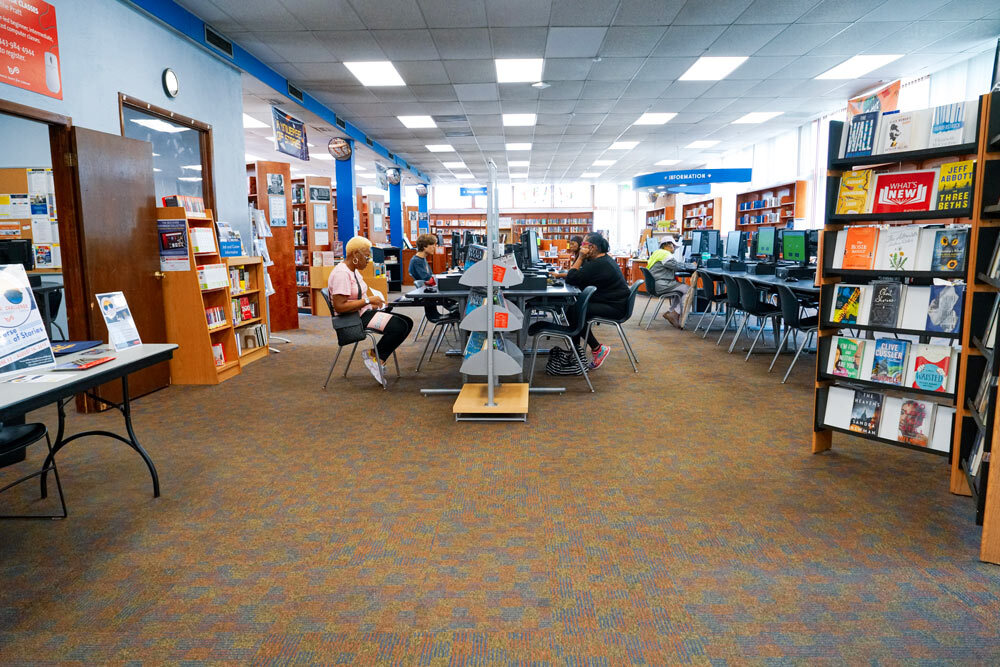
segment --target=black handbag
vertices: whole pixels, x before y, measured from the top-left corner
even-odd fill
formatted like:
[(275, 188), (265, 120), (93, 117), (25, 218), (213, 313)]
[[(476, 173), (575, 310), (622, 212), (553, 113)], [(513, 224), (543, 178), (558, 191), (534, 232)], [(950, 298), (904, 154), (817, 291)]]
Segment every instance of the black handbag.
[[(336, 315), (333, 320), (333, 324), (337, 337), (339, 346), (343, 346), (363, 341), (366, 337), (365, 327), (358, 310), (353, 312)], [(352, 271), (358, 290), (358, 298), (362, 298), (360, 283), (358, 282), (357, 275)]]

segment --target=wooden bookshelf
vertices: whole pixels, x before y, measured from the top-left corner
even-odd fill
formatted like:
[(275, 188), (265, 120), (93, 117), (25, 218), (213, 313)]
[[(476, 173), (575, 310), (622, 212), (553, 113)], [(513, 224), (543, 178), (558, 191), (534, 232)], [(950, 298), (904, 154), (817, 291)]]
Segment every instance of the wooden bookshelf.
[[(218, 254), (218, 241), (212, 212), (207, 210), (203, 216), (194, 216), (181, 207), (159, 207), (157, 211), (157, 220), (183, 220), (185, 224), (185, 235), (188, 240), (189, 269), (181, 271), (165, 271), (163, 278), (163, 296), (167, 342), (179, 345), (169, 363), (172, 384), (217, 384), (238, 374), (240, 369), (231, 316), (228, 286), (202, 290), (199, 283), (197, 266), (218, 265), (225, 267), (226, 263)], [(191, 229), (209, 229), (215, 242), (215, 252), (194, 253), (190, 240)], [(220, 307), (225, 317), (225, 322), (209, 326), (206, 309)], [(226, 359), (223, 365), (216, 365), (212, 349), (215, 344), (221, 344)]]
[(297, 305), (300, 313), (315, 314), (315, 306), (313, 302), (310, 285), (309, 270), (313, 263), (313, 253), (332, 251), (336, 237), (336, 210), (332, 207), (336, 192), (329, 177), (308, 176), (292, 180), (292, 195), (294, 256), (297, 298)]
[(722, 198), (714, 198), (686, 204), (682, 206), (681, 222), (683, 238), (691, 238), (691, 233), (696, 230), (711, 229), (721, 229)]
[(593, 231), (593, 211), (583, 211), (579, 212), (540, 213), (524, 212), (501, 214), (501, 219), (506, 218), (510, 220), (511, 231), (514, 238), (518, 238), (523, 231), (534, 230), (544, 239), (568, 240), (574, 236), (582, 236)]
[(679, 221), (674, 218), (676, 210), (674, 206), (669, 207), (659, 207), (646, 211), (645, 216), (645, 228), (655, 235), (670, 234), (681, 234), (681, 225)]
[(443, 235), (443, 246), (451, 247), (451, 232), (457, 232), (461, 235), (465, 230), (477, 234), (486, 234), (486, 213), (469, 213), (430, 213), (428, 217), (430, 233), (435, 234), (439, 232)]
[(736, 196), (735, 229), (751, 231), (761, 227), (791, 228), (794, 220), (806, 218), (808, 214), (807, 181), (801, 180), (741, 193)]
[[(230, 311), (229, 316), (233, 317), (232, 322), (240, 369), (269, 355), (269, 350), (267, 342), (268, 320), (268, 310), (266, 306), (263, 259), (259, 257), (227, 257), (226, 262), (230, 272), (230, 285), (228, 291), (230, 302), (234, 308), (239, 304), (233, 304), (233, 300), (247, 299), (253, 306), (256, 315), (248, 319), (242, 319), (240, 314)], [(254, 336), (253, 345), (244, 339), (253, 334), (256, 327), (253, 325), (262, 325), (263, 333), (263, 344)], [(240, 276), (244, 277), (241, 285)]]
[[(289, 163), (259, 161), (247, 165), (249, 203), (264, 212), (269, 224), (279, 211), (272, 211), (270, 197), (284, 198), (285, 224), (269, 227), (273, 236), (265, 239), (273, 265), (267, 268), (274, 292), (268, 299), (272, 331), (298, 329), (297, 287), (294, 260), (294, 229), (293, 225), (292, 188)], [(268, 186), (271, 175), (280, 176), (282, 180), (282, 193), (269, 195)]]

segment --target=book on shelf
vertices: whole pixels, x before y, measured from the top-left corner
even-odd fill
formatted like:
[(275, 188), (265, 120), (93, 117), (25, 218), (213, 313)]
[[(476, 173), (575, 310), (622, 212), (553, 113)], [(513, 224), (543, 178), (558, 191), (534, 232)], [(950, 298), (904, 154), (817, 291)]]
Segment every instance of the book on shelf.
[(201, 227), (191, 227), (189, 231), (190, 244), (193, 252), (197, 254), (213, 254), (217, 253), (215, 234), (211, 228)]
[(979, 106), (972, 101), (940, 105), (933, 108), (930, 127), (929, 148), (936, 148), (974, 142), (977, 124), (976, 115)]
[(882, 173), (875, 175), (871, 213), (894, 213), (932, 211), (936, 200), (937, 169)]
[(970, 208), (975, 160), (965, 160), (946, 163), (932, 169), (926, 169), (877, 173), (871, 169), (845, 172), (841, 175), (835, 214), (844, 215), (913, 213), (952, 210), (959, 216)]
[(973, 446), (967, 459), (966, 466), (968, 474), (973, 478), (978, 477), (983, 459), (985, 444), (985, 437), (981, 432), (977, 432)]
[(209, 328), (219, 326), (226, 323), (225, 313), (222, 307), (216, 306), (205, 308), (206, 317)]
[[(934, 451), (949, 452), (951, 448), (952, 428), (955, 411), (953, 407), (909, 397), (883, 395), (881, 401), (881, 417), (876, 436), (886, 440), (921, 446)], [(826, 408), (822, 420), (825, 425), (849, 430), (857, 391), (849, 387), (833, 386), (827, 390)], [(908, 406), (904, 415), (903, 403), (909, 401), (916, 403)], [(919, 444), (923, 441), (922, 434), (926, 434), (926, 444)], [(921, 404), (924, 411), (923, 416), (919, 415)]]
[(880, 113), (875, 111), (856, 114), (851, 118), (848, 129), (844, 157), (862, 157), (871, 155), (876, 143)]
[(909, 444), (924, 447), (928, 446), (932, 432), (935, 410), (938, 405), (934, 402), (907, 397), (901, 400), (898, 424), (898, 441)]
[(877, 249), (874, 264), (875, 268), (896, 271), (903, 271), (910, 270), (914, 267), (918, 249), (920, 230), (919, 225), (897, 225), (878, 230), (878, 236)]
[(846, 270), (905, 271), (931, 271), (956, 272), (961, 270), (967, 255), (969, 225), (928, 225), (913, 224), (880, 227), (854, 225), (836, 232), (831, 268)]
[(927, 135), (929, 127), (929, 111), (925, 110), (906, 112), (897, 111), (882, 113), (879, 148), (878, 154), (887, 154), (917, 150), (925, 148), (927, 144)]
[(853, 116), (843, 127), (838, 158), (864, 157), (937, 148), (973, 143), (976, 137), (978, 105), (974, 100), (952, 104), (940, 105), (930, 109), (910, 111), (867, 112)]
[(229, 285), (229, 276), (226, 265), (223, 264), (197, 265), (197, 272), (199, 285), (202, 290), (224, 288)]
[(937, 190), (936, 210), (963, 209), (970, 209), (972, 202), (973, 179), (975, 164), (975, 160), (965, 160), (941, 165), (939, 171)]
[(837, 336), (832, 340), (831, 345), (833, 352), (830, 359), (828, 372), (833, 375), (850, 379), (860, 379), (866, 340)]
[(230, 292), (241, 292), (250, 289), (250, 273), (244, 266), (234, 266), (229, 268)]
[(957, 333), (961, 324), (963, 299), (965, 290), (964, 284), (948, 284), (946, 285), (931, 285), (930, 289), (925, 328), (928, 332)]
[(995, 243), (991, 259), (989, 268), (987, 272), (987, 276), (992, 279), (1000, 278), (1000, 234)]
[(171, 195), (160, 198), (164, 207), (183, 207), (186, 213), (193, 216), (203, 217), (206, 211), (203, 198), (201, 197), (177, 195)]
[(254, 349), (267, 345), (267, 332), (266, 327), (263, 323), (259, 323), (240, 329), (235, 337), (237, 348), (237, 353), (241, 355)]
[(915, 331), (927, 331), (932, 337), (935, 333), (958, 334), (961, 324), (961, 316), (966, 286), (960, 282), (929, 286), (905, 285), (887, 282), (875, 282), (869, 285), (838, 284), (834, 286), (833, 302), (829, 314), (829, 322), (845, 326), (858, 325)]
[(846, 270), (870, 270), (873, 266), (879, 233), (878, 229), (874, 227), (861, 227), (855, 226), (846, 230), (846, 244), (843, 257), (842, 268)]
[(987, 327), (984, 332), (984, 336), (981, 341), (986, 349), (990, 350), (994, 349), (995, 342), (998, 324), (998, 317), (1000, 317), (1000, 294), (994, 298), (994, 301)]
[(882, 409), (883, 395), (876, 392), (856, 390), (854, 396), (850, 421), (849, 430), (870, 435), (877, 435)]
[(931, 266), (931, 271), (955, 271), (959, 269), (965, 256), (968, 236), (968, 228), (962, 227), (952, 227), (944, 229), (935, 230), (934, 248)]
[(918, 343), (914, 345), (912, 363), (910, 367), (910, 386), (921, 390), (945, 393), (949, 391), (949, 376), (952, 375), (953, 365), (954, 349), (949, 346), (943, 346)]
[(833, 336), (831, 341), (825, 368), (828, 375), (847, 380), (858, 380), (896, 386), (948, 393), (954, 392), (957, 363), (957, 349), (949, 345), (929, 344), (918, 344), (907, 340), (895, 338), (856, 339), (844, 336)]
[(910, 342), (905, 340), (893, 339), (876, 339), (874, 347), (873, 360), (871, 370), (871, 381), (902, 386), (906, 369), (906, 360)]
[(989, 372), (983, 372), (982, 376), (975, 396), (973, 402), (974, 409), (979, 416), (980, 420), (985, 426), (991, 422), (988, 418), (987, 410), (989, 406), (990, 393), (996, 381), (996, 377), (991, 375)]
[(835, 296), (830, 317), (830, 322), (842, 324), (859, 324), (858, 318), (861, 311), (861, 302), (867, 292), (867, 286), (845, 285), (835, 285)]
[(233, 322), (234, 326), (240, 326), (243, 322), (257, 318), (257, 305), (256, 301), (247, 296), (243, 296), (231, 299), (231, 309)]
[(222, 343), (214, 343), (212, 347), (214, 362), (217, 367), (224, 365), (226, 362), (226, 358), (223, 345)]
[(868, 317), (868, 325), (890, 328), (897, 328), (901, 311), (901, 298), (903, 287), (900, 283), (892, 282), (876, 282), (871, 284), (872, 292)]
[(867, 213), (869, 207), (868, 203), (871, 192), (874, 172), (870, 169), (844, 172), (841, 176), (837, 202), (834, 214), (840, 215), (845, 214), (860, 214)]

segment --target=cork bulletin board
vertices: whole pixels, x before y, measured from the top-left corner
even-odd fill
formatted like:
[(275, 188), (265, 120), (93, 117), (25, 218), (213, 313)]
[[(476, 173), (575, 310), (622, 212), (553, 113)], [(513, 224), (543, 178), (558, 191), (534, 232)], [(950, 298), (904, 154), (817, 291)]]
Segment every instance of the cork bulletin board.
[(61, 259), (57, 213), (51, 168), (0, 168), (0, 239), (30, 239), (34, 248), (36, 271), (61, 272)]

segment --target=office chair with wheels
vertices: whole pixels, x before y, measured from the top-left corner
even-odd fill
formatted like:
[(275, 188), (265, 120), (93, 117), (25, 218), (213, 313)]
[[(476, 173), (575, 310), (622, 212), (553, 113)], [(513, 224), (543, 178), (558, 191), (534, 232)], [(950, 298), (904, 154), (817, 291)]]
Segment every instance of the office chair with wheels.
[[(747, 326), (751, 317), (757, 318), (761, 326), (753, 340), (745, 358), (747, 362), (753, 352), (755, 346), (763, 334), (767, 319), (773, 319), (776, 327), (782, 312), (780, 308), (769, 302), (762, 299), (759, 291), (749, 279), (737, 277), (736, 281), (739, 287), (741, 308), (747, 315), (743, 322), (743, 327)], [(777, 347), (777, 330), (772, 328), (772, 336)], [(730, 353), (739, 337), (738, 332), (730, 348)]]
[(769, 374), (782, 350), (791, 331), (803, 333), (803, 339), (797, 348), (796, 353), (782, 380), (782, 385), (786, 382), (789, 375), (811, 335), (817, 334), (818, 328), (818, 316), (801, 317), (801, 301), (789, 287), (784, 285), (778, 285), (778, 293), (785, 329), (768, 370)]
[(544, 321), (532, 323), (528, 329), (528, 335), (534, 336), (532, 348), (531, 363), (528, 377), (529, 385), (533, 379), (539, 342), (542, 337), (565, 340), (577, 361), (591, 392), (595, 391), (589, 378), (587, 364), (580, 356), (573, 339), (578, 336), (582, 336), (587, 328), (586, 314), (589, 302), (597, 287), (593, 286), (587, 286), (577, 298), (572, 310), (571, 325), (561, 325)]
[(618, 320), (609, 319), (609, 318), (596, 317), (590, 320), (588, 324), (588, 333), (595, 324), (607, 324), (615, 326), (623, 343), (624, 348), (634, 371), (638, 372), (637, 364), (638, 360), (626, 336), (624, 329), (622, 325), (630, 319), (633, 313), (635, 299), (639, 288), (643, 283), (643, 281), (636, 280), (630, 288), (627, 313), (622, 319)]
[[(4, 425), (0, 422), (0, 467), (12, 464), (23, 459), (26, 448), (44, 438), (50, 454), (52, 450), (51, 443), (46, 427), (42, 424), (38, 423), (19, 425)], [(50, 470), (54, 473), (57, 488), (62, 509), (62, 515), (1, 515), (0, 519), (59, 519), (66, 518), (68, 514), (55, 461), (53, 458), (52, 463), (28, 475), (18, 479), (0, 488), (0, 494), (32, 478), (44, 475)], [(46, 497), (43, 490), (42, 497)]]
[(720, 345), (725, 335), (731, 324), (735, 329), (737, 319), (741, 314), (745, 316), (740, 307), (740, 298), (739, 287), (734, 277), (727, 275), (723, 275), (724, 282), (726, 286), (726, 304), (727, 316), (716, 345)]
[[(336, 315), (329, 293), (328, 288), (322, 288), (320, 291), (331, 313), (331, 323)], [(341, 346), (338, 342), (338, 348), (337, 353), (330, 367), (327, 378), (323, 385), (323, 389), (326, 389), (342, 350), (344, 346)], [(353, 343), (351, 354), (342, 376), (346, 377), (359, 343)], [(376, 351), (377, 339), (374, 332), (366, 329), (366, 336), (371, 342), (373, 351)], [(384, 374), (384, 369), (380, 363), (381, 382), (383, 389), (387, 389), (387, 383)], [(393, 351), (392, 356), (397, 374), (397, 378), (401, 377), (395, 351)]]

